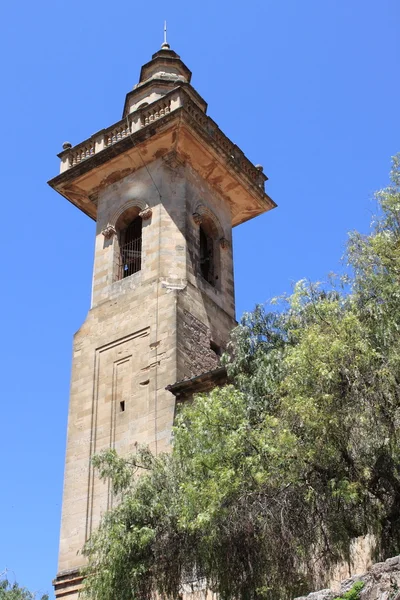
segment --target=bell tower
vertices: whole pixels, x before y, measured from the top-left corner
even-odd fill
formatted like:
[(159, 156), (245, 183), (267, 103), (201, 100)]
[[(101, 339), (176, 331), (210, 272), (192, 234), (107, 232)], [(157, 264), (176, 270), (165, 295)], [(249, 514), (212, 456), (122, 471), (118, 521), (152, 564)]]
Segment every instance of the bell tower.
[(235, 323), (232, 247), (232, 228), (276, 206), (264, 190), (266, 178), (260, 166), (254, 166), (237, 146), (230, 141), (207, 114), (207, 104), (191, 85), (191, 72), (165, 41), (163, 46), (141, 70), (138, 84), (127, 94), (121, 120), (75, 146), (65, 142), (61, 154), (61, 173), (49, 182), (54, 189), (97, 222), (91, 307), (84, 323), (74, 337), (73, 358), (58, 574), (55, 583), (56, 597), (75, 598), (81, 582), (80, 568), (84, 562), (80, 550), (106, 510), (112, 506), (113, 498), (107, 485), (97, 479), (91, 466), (91, 456), (110, 446), (122, 454), (133, 452), (136, 444), (148, 444), (155, 454), (168, 449), (176, 401), (171, 385), (217, 371), (219, 356)]

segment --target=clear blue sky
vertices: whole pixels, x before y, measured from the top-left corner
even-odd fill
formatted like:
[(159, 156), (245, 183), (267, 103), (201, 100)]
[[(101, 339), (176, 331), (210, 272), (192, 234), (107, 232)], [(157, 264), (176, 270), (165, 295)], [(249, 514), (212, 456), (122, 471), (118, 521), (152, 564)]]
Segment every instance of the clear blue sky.
[(337, 270), (349, 229), (367, 230), (374, 207), (372, 193), (386, 184), (391, 155), (400, 150), (399, 120), (400, 6), (398, 0), (246, 0), (189, 2), (74, 0), (60, 2), (53, 0), (3, 2), (0, 9), (1, 115), (2, 292), (0, 297), (2, 321), (0, 464), (0, 572), (7, 566), (20, 582), (34, 590), (51, 591), (51, 580), (56, 574), (72, 337), (85, 318), (89, 305), (95, 224), (47, 186), (46, 181), (58, 173), (59, 163), (56, 155), (65, 139), (75, 144), (120, 118), (125, 95), (137, 81), (140, 68), (161, 45), (164, 17), (169, 21), (169, 42), (193, 72), (193, 84), (209, 104), (209, 114), (254, 163), (261, 163), (270, 179), (266, 188), (279, 208), (235, 230), (237, 314), (289, 289), (298, 278), (323, 279), (330, 270)]

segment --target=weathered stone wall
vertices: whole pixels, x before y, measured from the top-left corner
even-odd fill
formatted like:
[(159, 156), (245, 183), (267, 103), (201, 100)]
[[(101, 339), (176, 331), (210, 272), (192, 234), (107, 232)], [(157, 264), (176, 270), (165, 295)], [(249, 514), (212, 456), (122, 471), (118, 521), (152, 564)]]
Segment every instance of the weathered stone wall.
[(198, 319), (186, 309), (178, 309), (178, 327), (179, 353), (181, 368), (180, 375), (180, 379), (188, 379), (203, 372), (206, 372), (214, 369), (218, 366), (219, 358), (215, 352), (211, 349), (211, 332), (209, 327), (204, 323)]
[[(184, 173), (186, 184), (186, 211), (187, 216), (185, 233), (186, 243), (187, 280), (189, 284), (198, 289), (201, 294), (207, 296), (228, 315), (234, 320), (235, 316), (233, 268), (231, 212), (229, 204), (212, 189), (205, 180), (200, 177), (190, 166), (186, 164)], [(212, 222), (215, 232), (215, 271), (218, 278), (215, 282), (215, 287), (211, 285), (201, 277), (199, 259), (199, 244), (200, 240), (199, 231), (199, 224), (192, 216), (197, 214), (201, 220)]]
[[(231, 216), (230, 207), (188, 164), (181, 168), (186, 182), (185, 201), (186, 286), (178, 292), (177, 335), (177, 369), (179, 380), (187, 379), (213, 369), (218, 365), (218, 357), (211, 347), (225, 348), (231, 331), (236, 324), (235, 315), (233, 273), (232, 238)], [(214, 232), (215, 264), (215, 273), (218, 277), (213, 286), (201, 276), (200, 263), (200, 235), (199, 228), (202, 220), (211, 222)]]
[(192, 377), (211, 370), (217, 367), (220, 359), (212, 348), (218, 347), (224, 349), (229, 338), (229, 334), (235, 325), (235, 320), (222, 309), (206, 294), (188, 283), (187, 288), (178, 293), (177, 332), (177, 364), (178, 380), (188, 379)]
[(356, 575), (343, 581), (340, 587), (340, 591), (336, 592), (329, 589), (325, 589), (296, 599), (297, 600), (334, 600), (342, 597), (347, 592), (352, 589), (355, 583), (360, 581), (364, 583), (363, 587), (359, 593), (359, 600), (400, 600), (400, 556), (389, 559), (381, 563), (374, 564), (368, 572), (362, 575)]

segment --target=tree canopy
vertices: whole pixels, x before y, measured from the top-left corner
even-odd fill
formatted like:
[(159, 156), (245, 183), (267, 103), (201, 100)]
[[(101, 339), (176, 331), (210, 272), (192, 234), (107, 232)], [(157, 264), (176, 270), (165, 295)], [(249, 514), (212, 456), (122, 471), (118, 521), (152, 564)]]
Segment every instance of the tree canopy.
[[(37, 593), (29, 591), (27, 588), (19, 586), (16, 582), (12, 583), (3, 575), (0, 579), (0, 600), (37, 600), (38, 596)], [(40, 596), (40, 600), (48, 600), (48, 594), (44, 594)]]
[(400, 550), (400, 456), (398, 433), (400, 414), (400, 158), (394, 157), (390, 186), (376, 194), (378, 209), (368, 236), (353, 231), (349, 236), (346, 252), (347, 274), (324, 284), (299, 281), (291, 295), (280, 299), (272, 310), (261, 306), (245, 316), (233, 333), (224, 361), (232, 384), (195, 398), (193, 402), (180, 407), (173, 432), (172, 452), (154, 457), (145, 447), (125, 460), (110, 450), (94, 458), (101, 478), (110, 478), (120, 504), (107, 513), (83, 551), (88, 558), (86, 588), (95, 600), (145, 600), (159, 595), (173, 599), (187, 590), (208, 587), (224, 600), (287, 599), (312, 589), (323, 573), (348, 556), (351, 539), (370, 532), (375, 536), (377, 555), (384, 557)]

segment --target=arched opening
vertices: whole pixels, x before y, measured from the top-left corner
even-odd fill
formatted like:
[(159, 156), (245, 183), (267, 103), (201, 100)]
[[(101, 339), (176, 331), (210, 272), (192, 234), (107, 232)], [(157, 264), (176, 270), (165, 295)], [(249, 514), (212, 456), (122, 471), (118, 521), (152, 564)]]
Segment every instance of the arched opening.
[(215, 286), (217, 275), (215, 272), (215, 258), (214, 239), (207, 227), (204, 227), (202, 223), (199, 228), (200, 241), (200, 271), (203, 278), (212, 285)]
[(129, 223), (125, 229), (121, 230), (120, 235), (120, 279), (127, 277), (141, 270), (142, 256), (142, 218), (138, 216)]

